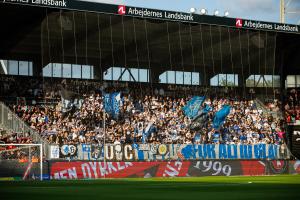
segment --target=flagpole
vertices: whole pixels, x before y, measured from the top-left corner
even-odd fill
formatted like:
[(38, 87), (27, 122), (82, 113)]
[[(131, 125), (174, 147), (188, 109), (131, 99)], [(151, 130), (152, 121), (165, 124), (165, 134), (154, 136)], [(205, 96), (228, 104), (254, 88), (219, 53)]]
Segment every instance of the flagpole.
[(105, 106), (104, 108), (105, 104), (104, 101), (105, 101), (104, 97), (105, 98), (103, 95), (103, 102), (102, 100), (103, 104), (103, 124), (104, 140), (103, 146), (104, 158), (104, 164), (105, 168), (103, 169), (105, 169), (104, 174), (104, 180), (106, 177), (106, 155), (105, 148), (106, 132), (106, 117)]
[(106, 170), (106, 166), (105, 151), (105, 145), (106, 133), (105, 124), (106, 120), (105, 113), (105, 109), (103, 109), (103, 125), (104, 139), (103, 146), (104, 160), (104, 164), (105, 168), (104, 177), (105, 179)]

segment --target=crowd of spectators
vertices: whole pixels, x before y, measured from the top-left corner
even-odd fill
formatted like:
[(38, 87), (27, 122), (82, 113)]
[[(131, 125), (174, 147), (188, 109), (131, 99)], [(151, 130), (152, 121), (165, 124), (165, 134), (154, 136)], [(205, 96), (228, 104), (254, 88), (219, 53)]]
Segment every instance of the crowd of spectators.
[[(82, 104), (80, 110), (75, 107), (66, 112), (62, 112), (62, 102), (55, 105), (31, 106), (13, 106), (13, 110), (34, 129), (38, 131), (50, 143), (62, 144), (87, 143), (102, 143), (106, 138), (106, 143), (142, 143), (143, 133), (151, 127), (151, 134), (147, 137), (146, 142), (153, 143), (219, 143), (242, 143), (246, 144), (265, 143), (282, 143), (283, 131), (279, 120), (263, 114), (262, 111), (257, 109), (253, 101), (224, 98), (207, 98), (204, 103), (211, 106), (212, 110), (208, 114), (208, 118), (201, 130), (195, 131), (190, 129), (192, 120), (184, 115), (183, 108), (186, 104), (189, 98), (178, 98), (162, 96), (156, 96), (148, 95), (140, 98), (129, 94), (123, 94), (123, 103), (120, 107), (120, 114), (116, 120), (104, 112), (102, 93), (96, 93), (92, 94), (84, 94)], [(214, 115), (225, 103), (231, 105), (231, 111), (220, 130), (216, 130), (212, 127), (212, 123)], [(104, 129), (104, 115), (105, 117), (105, 132)]]
[(292, 89), (287, 92), (286, 104), (284, 106), (286, 121), (288, 123), (300, 123), (300, 91), (296, 89)]
[[(111, 86), (98, 83), (92, 83), (76, 81), (58, 80), (54, 81), (45, 81), (41, 84), (33, 84), (35, 88), (27, 88), (27, 95), (39, 94), (29, 103), (10, 104), (11, 109), (32, 128), (39, 132), (42, 137), (50, 143), (63, 144), (94, 143), (98, 144), (103, 142), (116, 144), (123, 143), (176, 143), (185, 144), (194, 143), (199, 144), (203, 143), (246, 144), (266, 143), (279, 144), (283, 143), (284, 133), (280, 119), (269, 116), (257, 107), (254, 100), (240, 98), (235, 94), (217, 95), (217, 93), (202, 89), (197, 95), (206, 95), (204, 105), (209, 105), (212, 109), (208, 112), (208, 116), (201, 129), (197, 130), (191, 129), (193, 120), (184, 115), (183, 108), (194, 94), (186, 89), (175, 94), (173, 89), (153, 88), (141, 85), (130, 87), (126, 84), (122, 84)], [(118, 91), (122, 92), (122, 103), (120, 107), (120, 113), (116, 119), (104, 111), (103, 98), (103, 90), (107, 93)], [(212, 125), (215, 113), (225, 105), (231, 105), (231, 110), (224, 123), (220, 129), (214, 129)], [(66, 108), (65, 102), (61, 100), (62, 96), (73, 99)], [(143, 138), (143, 134), (146, 130), (150, 132), (147, 138)], [(43, 99), (43, 103), (39, 104), (38, 99)]]
[(14, 143), (23, 144), (28, 144), (32, 143), (32, 138), (30, 137), (30, 133), (22, 132), (18, 133), (14, 132), (8, 132), (0, 128), (0, 143), (3, 144), (10, 144)]
[(267, 100), (265, 103), (265, 107), (266, 107), (268, 111), (275, 112), (280, 112), (281, 103), (280, 102), (278, 99), (273, 99), (271, 100)]
[[(33, 160), (34, 162), (38, 156), (36, 147), (32, 147), (17, 145), (13, 145), (16, 144), (30, 144), (34, 142), (30, 136), (30, 133), (23, 133), (21, 132), (19, 133), (7, 131), (0, 128), (0, 155), (0, 159), (8, 160), (17, 159), (21, 162), (25, 162), (25, 159), (27, 162), (30, 153)], [(7, 146), (1, 145), (2, 144), (8, 144)], [(29, 148), (31, 148), (30, 152)]]

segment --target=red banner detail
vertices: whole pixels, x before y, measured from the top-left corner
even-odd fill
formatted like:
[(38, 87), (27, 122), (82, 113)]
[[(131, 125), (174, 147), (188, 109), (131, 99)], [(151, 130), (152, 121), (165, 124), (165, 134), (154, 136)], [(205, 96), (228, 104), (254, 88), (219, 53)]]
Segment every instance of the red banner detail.
[[(195, 170), (195, 166), (196, 162), (188, 161), (178, 161), (162, 162), (154, 161), (152, 162), (78, 162), (53, 162), (50, 169), (50, 174), (53, 179), (86, 179), (105, 178), (103, 177), (112, 178), (141, 177), (141, 178), (160, 177), (184, 177), (192, 175), (193, 176), (200, 176), (217, 175), (212, 172), (208, 173), (201, 168)], [(245, 175), (247, 176), (264, 175), (269, 171), (272, 173), (269, 168), (272, 161), (268, 161), (251, 160), (247, 161), (234, 161), (223, 163), (223, 166), (229, 167), (232, 175)], [(300, 173), (300, 161), (295, 162), (289, 162), (291, 166), (293, 173)]]
[(236, 20), (236, 26), (237, 28), (241, 28), (243, 25), (242, 26), (243, 20), (238, 18)]
[(126, 6), (124, 5), (119, 5), (118, 8), (118, 14), (121, 15), (125, 15), (126, 13)]
[(265, 173), (265, 167), (266, 167), (264, 162), (262, 161), (240, 161), (241, 166), (243, 173), (243, 175), (251, 176), (260, 175), (264, 175)]
[(130, 176), (145, 172), (143, 171), (159, 164), (159, 162), (105, 162), (107, 163), (101, 162), (56, 162), (51, 166), (51, 170), (50, 174), (53, 179), (86, 179), (101, 178), (105, 177), (110, 178), (122, 178)]
[(188, 170), (190, 166), (190, 162), (188, 161), (176, 161), (172, 162), (164, 162), (160, 163), (158, 170), (156, 174), (156, 177), (185, 177), (188, 172)]
[(191, 162), (187, 161), (182, 162), (180, 161), (174, 161), (172, 162), (105, 162), (107, 163), (101, 162), (57, 162), (52, 164), (50, 174), (53, 179), (84, 179), (105, 178), (103, 177), (112, 178), (138, 177), (161, 177), (186, 176)]

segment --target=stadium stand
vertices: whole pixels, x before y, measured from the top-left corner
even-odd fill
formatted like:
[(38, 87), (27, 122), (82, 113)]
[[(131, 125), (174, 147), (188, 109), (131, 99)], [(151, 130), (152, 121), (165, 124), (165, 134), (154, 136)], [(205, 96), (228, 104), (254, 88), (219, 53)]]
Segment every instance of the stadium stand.
[[(104, 136), (107, 143), (116, 144), (149, 143), (166, 144), (176, 143), (181, 144), (203, 144), (207, 143), (216, 144), (255, 144), (259, 143), (272, 144), (282, 144), (284, 135), (283, 122), (278, 118), (269, 116), (256, 106), (256, 100), (246, 99), (228, 94), (226, 96), (213, 93), (200, 91), (199, 95), (206, 96), (201, 111), (208, 105), (209, 109), (205, 115), (200, 114), (192, 118), (185, 115), (184, 107), (193, 96), (185, 89), (183, 97), (168, 95), (168, 91), (158, 88), (152, 92), (144, 86), (134, 88), (124, 85), (103, 88), (105, 85), (81, 84), (68, 82), (64, 79), (54, 79), (50, 81), (44, 80), (42, 84), (32, 78), (27, 78), (28, 83), (26, 89), (17, 86), (25, 79), (23, 77), (15, 81), (3, 82), (2, 94), (11, 109), (34, 130), (38, 131), (41, 136), (51, 144), (100, 144), (104, 142)], [(117, 117), (113, 113), (105, 112), (106, 137), (104, 135), (103, 126), (105, 105), (104, 100), (105, 94), (112, 94), (120, 91), (120, 102)], [(231, 105), (231, 111), (221, 128), (213, 127), (214, 117), (223, 105)], [(13, 95), (17, 102), (9, 101)], [(159, 95), (158, 90), (164, 91)], [(5, 97), (5, 93), (10, 95)]]
[[(0, 33), (0, 75), (0, 179), (44, 180), (109, 178), (168, 177), (266, 175), (297, 173), (295, 157), (299, 158), (299, 148), (300, 126), (295, 125), (300, 119), (299, 91), (285, 88), (298, 87), (299, 79), (299, 35), (298, 26), (231, 18), (187, 13), (186, 14), (120, 5), (100, 4), (85, 0), (86, 10), (79, 9), (80, 1), (68, 0), (68, 8), (24, 5), (24, 2), (4, 1), (0, 8), (0, 22), (4, 28)], [(164, 13), (163, 17), (146, 16), (147, 10), (151, 13)], [(176, 15), (186, 19), (174, 19)]]

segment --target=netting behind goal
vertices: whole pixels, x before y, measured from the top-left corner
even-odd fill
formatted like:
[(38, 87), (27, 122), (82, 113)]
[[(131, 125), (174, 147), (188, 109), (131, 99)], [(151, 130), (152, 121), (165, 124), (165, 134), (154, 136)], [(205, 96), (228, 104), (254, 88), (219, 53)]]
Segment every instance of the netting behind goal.
[(41, 144), (0, 144), (0, 180), (43, 180), (43, 166), (42, 157), (43, 153)]

